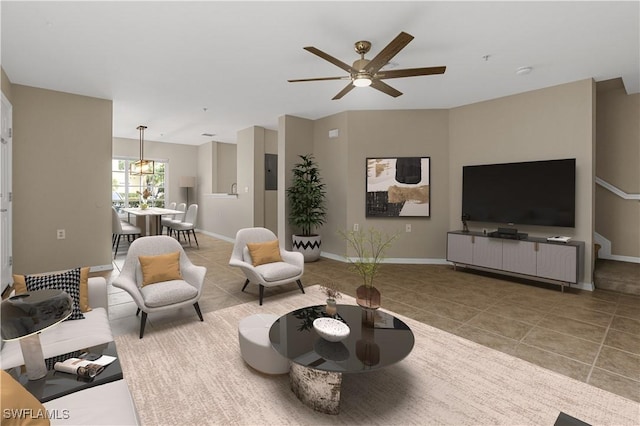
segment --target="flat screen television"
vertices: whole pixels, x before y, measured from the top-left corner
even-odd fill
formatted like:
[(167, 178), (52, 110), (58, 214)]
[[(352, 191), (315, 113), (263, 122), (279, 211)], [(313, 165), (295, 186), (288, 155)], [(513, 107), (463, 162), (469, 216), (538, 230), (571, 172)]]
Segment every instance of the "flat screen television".
[(567, 227), (575, 227), (575, 159), (554, 160), (463, 166), (462, 216), (468, 221), (489, 222), (493, 223)]

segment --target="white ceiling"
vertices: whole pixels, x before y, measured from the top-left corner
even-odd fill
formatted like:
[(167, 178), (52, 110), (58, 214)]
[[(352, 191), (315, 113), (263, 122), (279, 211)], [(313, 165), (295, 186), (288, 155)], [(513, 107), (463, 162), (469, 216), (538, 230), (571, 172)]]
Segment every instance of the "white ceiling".
[[(278, 117), (286, 114), (316, 119), (347, 110), (449, 108), (588, 78), (598, 81), (621, 77), (629, 94), (640, 92), (640, 2), (598, 2), (378, 2), (245, 2), (187, 1), (97, 2), (15, 2), (1, 1), (1, 65), (13, 83), (113, 100), (113, 136), (138, 139), (137, 125), (148, 125), (144, 139), (196, 145), (210, 141), (235, 142), (237, 131), (255, 125), (276, 130)], [(446, 74), (387, 80), (390, 85), (405, 93), (396, 99), (371, 88), (356, 88), (340, 100), (331, 100), (347, 83), (343, 81), (288, 83), (287, 79), (345, 75), (341, 69), (302, 49), (311, 45), (349, 64), (358, 58), (352, 43), (365, 39), (374, 44), (367, 57), (371, 59), (402, 30), (416, 37), (393, 59), (396, 69), (447, 65)], [(514, 72), (525, 65), (534, 68), (530, 74), (521, 76)], [(214, 133), (213, 139), (201, 134)]]

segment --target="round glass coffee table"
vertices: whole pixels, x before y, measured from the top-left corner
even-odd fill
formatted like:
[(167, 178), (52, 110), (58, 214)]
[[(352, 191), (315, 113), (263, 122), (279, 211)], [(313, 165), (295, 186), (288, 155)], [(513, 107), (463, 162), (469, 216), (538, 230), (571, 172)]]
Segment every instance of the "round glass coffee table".
[(338, 312), (335, 318), (347, 324), (351, 330), (349, 336), (340, 342), (330, 342), (320, 337), (313, 327), (313, 322), (316, 318), (327, 317), (324, 304), (297, 309), (279, 318), (270, 328), (269, 338), (276, 351), (291, 361), (290, 379), (292, 390), (303, 403), (320, 412), (335, 414), (339, 412), (340, 391), (343, 373), (354, 373), (365, 372), (383, 368), (401, 361), (410, 353), (414, 345), (414, 336), (407, 324), (392, 315), (379, 310), (369, 310), (353, 305), (338, 305)]

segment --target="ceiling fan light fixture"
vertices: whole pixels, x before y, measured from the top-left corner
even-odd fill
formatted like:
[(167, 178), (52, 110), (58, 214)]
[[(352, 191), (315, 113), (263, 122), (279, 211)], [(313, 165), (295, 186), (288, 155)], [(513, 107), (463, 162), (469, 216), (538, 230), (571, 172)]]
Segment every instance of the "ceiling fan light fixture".
[(354, 77), (353, 81), (353, 85), (357, 87), (367, 87), (371, 85), (372, 83), (371, 77), (366, 73), (359, 73)]
[(348, 84), (331, 99), (339, 100), (356, 87), (371, 87), (377, 90), (395, 98), (402, 95), (400, 91), (385, 83), (384, 80), (389, 79), (440, 74), (444, 74), (447, 66), (394, 69), (398, 64), (392, 61), (395, 55), (403, 49), (415, 37), (405, 32), (401, 32), (389, 43), (371, 60), (365, 59), (364, 55), (370, 50), (371, 42), (362, 40), (355, 43), (355, 50), (361, 57), (350, 65), (312, 46), (303, 47), (305, 50), (335, 65), (348, 73), (348, 76), (325, 77), (287, 80), (290, 82), (298, 82), (340, 80), (351, 80)]

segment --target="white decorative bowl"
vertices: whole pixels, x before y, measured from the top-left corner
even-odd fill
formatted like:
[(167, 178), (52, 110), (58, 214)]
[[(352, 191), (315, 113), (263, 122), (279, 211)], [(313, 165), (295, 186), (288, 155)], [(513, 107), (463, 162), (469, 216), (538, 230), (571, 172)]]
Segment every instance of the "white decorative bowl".
[(335, 319), (322, 317), (314, 320), (313, 325), (317, 333), (324, 339), (333, 342), (337, 342), (342, 340), (349, 336), (350, 332), (350, 328), (344, 323)]

